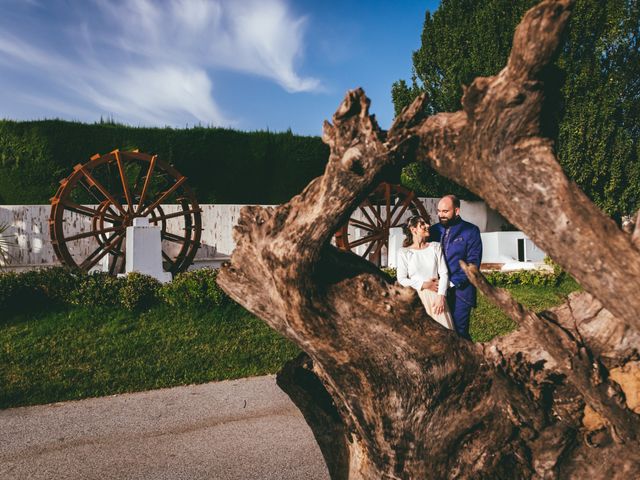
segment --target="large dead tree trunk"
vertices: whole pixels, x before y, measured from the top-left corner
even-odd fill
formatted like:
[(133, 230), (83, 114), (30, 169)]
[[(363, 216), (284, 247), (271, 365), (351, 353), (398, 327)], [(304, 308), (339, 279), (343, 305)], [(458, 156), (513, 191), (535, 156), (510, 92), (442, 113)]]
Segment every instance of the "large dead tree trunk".
[[(219, 274), (218, 283), (236, 300), (302, 348), (307, 354), (285, 368), (278, 380), (298, 405), (315, 433), (333, 478), (399, 479), (440, 478), (632, 478), (640, 476), (639, 434), (640, 334), (640, 253), (630, 238), (595, 207), (564, 174), (556, 161), (551, 140), (541, 137), (540, 122), (544, 93), (541, 73), (552, 59), (571, 11), (572, 0), (546, 1), (529, 11), (515, 33), (513, 49), (506, 68), (494, 77), (476, 79), (465, 91), (460, 112), (425, 117), (422, 97), (400, 115), (389, 132), (381, 131), (368, 111), (369, 101), (361, 90), (349, 92), (322, 136), (332, 151), (325, 173), (287, 204), (274, 208), (245, 207), (234, 233), (237, 244), (230, 263)], [(338, 251), (329, 244), (334, 231), (378, 183), (397, 174), (399, 168), (413, 160), (428, 162), (433, 168), (476, 193), (532, 238), (583, 285), (588, 293), (574, 294), (564, 306), (542, 314), (528, 312), (504, 291), (491, 288), (475, 268), (468, 268), (469, 277), (482, 291), (521, 325), (516, 332), (483, 345), (463, 340), (428, 317), (415, 291), (398, 285), (372, 265), (354, 255)]]

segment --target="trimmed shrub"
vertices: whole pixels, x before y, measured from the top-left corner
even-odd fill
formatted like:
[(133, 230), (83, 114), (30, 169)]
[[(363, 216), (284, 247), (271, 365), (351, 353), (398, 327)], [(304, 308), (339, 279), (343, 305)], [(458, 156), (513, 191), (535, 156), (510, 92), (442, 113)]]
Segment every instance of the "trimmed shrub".
[(102, 306), (112, 306), (120, 304), (120, 289), (123, 282), (120, 278), (114, 277), (105, 272), (96, 272), (83, 276), (77, 287), (69, 294), (69, 303), (74, 305), (87, 307)]
[(163, 285), (152, 277), (135, 272), (120, 278), (112, 276), (105, 272), (86, 273), (65, 267), (55, 267), (18, 273), (12, 272), (0, 272), (0, 319), (5, 319), (17, 312), (28, 312), (40, 308), (49, 308), (54, 306), (71, 305), (86, 307), (118, 306), (131, 311), (148, 309), (162, 301), (173, 307), (206, 309), (220, 307), (230, 302), (229, 298), (216, 283), (217, 271), (213, 269), (194, 270), (180, 274), (171, 282)]
[(522, 271), (504, 272), (499, 271), (485, 272), (484, 274), (488, 281), (495, 286), (523, 285), (542, 286), (557, 286), (561, 281), (565, 272), (558, 273), (539, 270), (520, 270)]
[(162, 286), (161, 291), (161, 296), (164, 301), (171, 306), (176, 307), (184, 307), (209, 308), (222, 306), (230, 302), (230, 299), (217, 284), (216, 280), (217, 276), (217, 270), (209, 268), (188, 271), (178, 274), (173, 281)]
[(159, 298), (159, 294), (162, 284), (153, 277), (136, 272), (130, 272), (127, 276), (120, 279), (120, 304), (127, 310), (131, 311), (148, 309), (158, 302)]
[(50, 268), (17, 273), (13, 272), (0, 272), (0, 311), (7, 314), (21, 310), (26, 311), (63, 305), (70, 302), (70, 295), (78, 286), (81, 282), (84, 274), (79, 271), (63, 267)]
[(2, 312), (2, 318), (5, 318), (5, 315), (16, 311), (23, 303), (28, 301), (28, 289), (21, 275), (13, 272), (4, 272), (0, 274), (0, 312)]
[(42, 301), (49, 303), (53, 302), (54, 304), (61, 305), (70, 303), (70, 298), (71, 294), (81, 283), (87, 274), (77, 269), (63, 266), (59, 266), (21, 273), (26, 280), (26, 282), (33, 290), (37, 290)]

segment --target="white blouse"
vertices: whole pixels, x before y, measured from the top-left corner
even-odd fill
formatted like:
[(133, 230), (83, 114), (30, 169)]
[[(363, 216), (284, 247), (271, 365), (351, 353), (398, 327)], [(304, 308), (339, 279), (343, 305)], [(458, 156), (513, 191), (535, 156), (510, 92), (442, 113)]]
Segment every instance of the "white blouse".
[(420, 292), (423, 283), (433, 278), (439, 278), (438, 287), (438, 294), (445, 295), (447, 290), (449, 279), (447, 267), (442, 253), (441, 244), (436, 242), (430, 242), (426, 248), (419, 250), (403, 247), (398, 251), (397, 262), (397, 277), (398, 281), (401, 285), (411, 287)]

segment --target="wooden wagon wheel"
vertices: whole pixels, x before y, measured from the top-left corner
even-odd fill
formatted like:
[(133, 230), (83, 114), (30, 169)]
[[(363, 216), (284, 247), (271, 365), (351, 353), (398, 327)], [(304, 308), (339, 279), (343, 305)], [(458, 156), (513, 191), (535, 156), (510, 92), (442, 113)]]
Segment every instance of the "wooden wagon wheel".
[[(339, 228), (335, 235), (336, 246), (341, 249), (354, 251), (358, 246), (360, 255), (377, 265), (382, 266), (382, 254), (383, 248), (389, 249), (389, 234), (391, 228), (401, 226), (408, 212), (414, 215), (419, 215), (426, 219), (428, 218), (427, 211), (414, 192), (399, 185), (385, 183), (381, 183), (359, 206), (346, 224)], [(350, 238), (350, 228), (359, 230), (365, 234), (359, 238)]]
[[(94, 155), (88, 163), (76, 165), (72, 174), (61, 182), (57, 193), (51, 200), (51, 210), (49, 226), (53, 248), (61, 263), (88, 271), (107, 257), (109, 274), (123, 273), (125, 266), (125, 241), (126, 227), (132, 225), (135, 217), (148, 217), (150, 225), (161, 226), (163, 269), (174, 274), (185, 270), (192, 262), (200, 243), (201, 233), (201, 210), (193, 193), (186, 183), (186, 178), (171, 166), (153, 156), (135, 151), (122, 152), (117, 150), (104, 155)], [(167, 214), (161, 205), (175, 205)]]

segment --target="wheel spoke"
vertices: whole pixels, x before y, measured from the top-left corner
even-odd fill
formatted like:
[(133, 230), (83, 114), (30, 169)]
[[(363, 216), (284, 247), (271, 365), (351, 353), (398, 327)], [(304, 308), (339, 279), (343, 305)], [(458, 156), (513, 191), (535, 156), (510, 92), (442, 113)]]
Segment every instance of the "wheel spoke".
[(175, 260), (170, 257), (164, 250), (162, 250), (163, 264), (163, 269), (166, 271), (173, 271), (173, 269), (177, 261), (177, 259)]
[(369, 245), (365, 251), (362, 256), (363, 258), (367, 258), (367, 257), (370, 252), (372, 248), (376, 243), (376, 241), (372, 241)]
[(359, 207), (358, 207), (363, 214), (369, 222), (372, 225), (376, 225), (376, 223), (371, 217), (366, 210), (361, 204)]
[(401, 204), (397, 204), (396, 207), (392, 210), (391, 215), (393, 216), (396, 210), (401, 207), (400, 212), (396, 216), (394, 220), (390, 223), (390, 227), (395, 227), (398, 223), (402, 217), (413, 200), (414, 192), (410, 192), (410, 193), (404, 200)]
[(80, 268), (88, 271), (90, 269), (94, 266), (108, 253), (112, 250), (120, 237), (124, 236), (123, 232), (119, 233), (114, 233), (108, 240), (109, 243), (100, 246), (90, 254), (80, 266)]
[(376, 233), (371, 235), (369, 235), (361, 238), (352, 242), (349, 242), (349, 246), (350, 248), (354, 248), (369, 242), (372, 242), (379, 239), (380, 237), (380, 233)]
[(129, 188), (128, 183), (126, 179), (124, 168), (120, 154), (119, 150), (114, 152), (114, 153), (123, 189), (127, 203), (129, 212), (133, 212), (133, 208), (132, 201)]
[(391, 209), (391, 186), (388, 182), (384, 184), (385, 207), (385, 215), (386, 213), (385, 223), (387, 226), (390, 224), (391, 216), (390, 217)]
[(166, 220), (172, 218), (183, 216), (187, 214), (197, 213), (201, 212), (201, 209), (191, 209), (187, 210), (184, 210), (172, 213), (173, 214), (165, 214), (159, 215), (151, 219), (150, 221), (155, 224), (159, 221), (162, 220)]
[(121, 249), (123, 241), (125, 237), (121, 237), (118, 241), (114, 251), (110, 253), (114, 256), (114, 257), (109, 268), (109, 275), (113, 275), (117, 273), (118, 267), (117, 269), (118, 261), (122, 258), (122, 262), (126, 262), (126, 258), (124, 258), (124, 255)]
[(102, 217), (109, 222), (116, 223), (122, 220), (116, 216), (110, 216), (105, 212), (101, 212), (90, 207), (83, 205), (78, 204), (67, 199), (66, 199), (61, 202), (65, 209), (73, 212), (78, 214), (93, 217)]
[(98, 236), (99, 234), (117, 231), (123, 229), (122, 225), (115, 227), (110, 227), (102, 229), (85, 232), (80, 233), (69, 237), (65, 237), (63, 240), (68, 242), (94, 236)]
[(384, 244), (384, 240), (382, 238), (380, 241), (376, 242), (377, 244), (376, 249), (373, 254), (374, 262), (375, 263), (379, 266), (380, 266), (381, 262), (381, 251)]
[[(87, 192), (92, 197), (93, 197), (97, 204), (101, 204), (106, 200), (101, 200), (93, 191), (90, 186), (87, 185), (83, 180), (84, 179), (79, 179), (78, 182)], [(108, 205), (107, 210), (117, 217), (120, 215), (115, 211), (109, 206)]]
[(173, 263), (173, 259), (163, 250), (161, 250), (162, 256), (164, 259), (171, 263)]
[(369, 199), (365, 199), (365, 202), (363, 202), (366, 206), (370, 208), (370, 209), (373, 213), (379, 223), (379, 226), (385, 224), (376, 208), (372, 204)]
[(170, 188), (161, 194), (159, 198), (158, 198), (151, 204), (145, 208), (141, 215), (141, 216), (145, 216), (152, 210), (157, 206), (166, 198), (170, 195), (186, 181), (186, 177), (183, 176), (175, 182)]
[(372, 232), (377, 231), (378, 227), (374, 225), (367, 224), (358, 220), (353, 219), (349, 219), (349, 224), (354, 227), (359, 228)]
[(161, 232), (161, 238), (175, 243), (181, 243), (181, 244), (185, 242), (185, 238), (179, 236), (168, 232)]
[(380, 222), (380, 227), (382, 228), (386, 227), (385, 226), (384, 220), (382, 220), (382, 209), (379, 204), (375, 205), (374, 205), (376, 212), (376, 216)]
[(112, 196), (106, 188), (85, 169), (83, 165), (79, 165), (75, 167), (75, 171), (80, 171), (85, 177), (88, 181), (90, 186), (95, 186), (104, 196), (107, 199), (124, 215), (126, 213), (124, 209), (120, 203)]
[(153, 155), (149, 163), (149, 166), (143, 187), (137, 207), (136, 212), (140, 211), (144, 203), (148, 187), (150, 183), (151, 176), (155, 167), (157, 159), (157, 155)]

